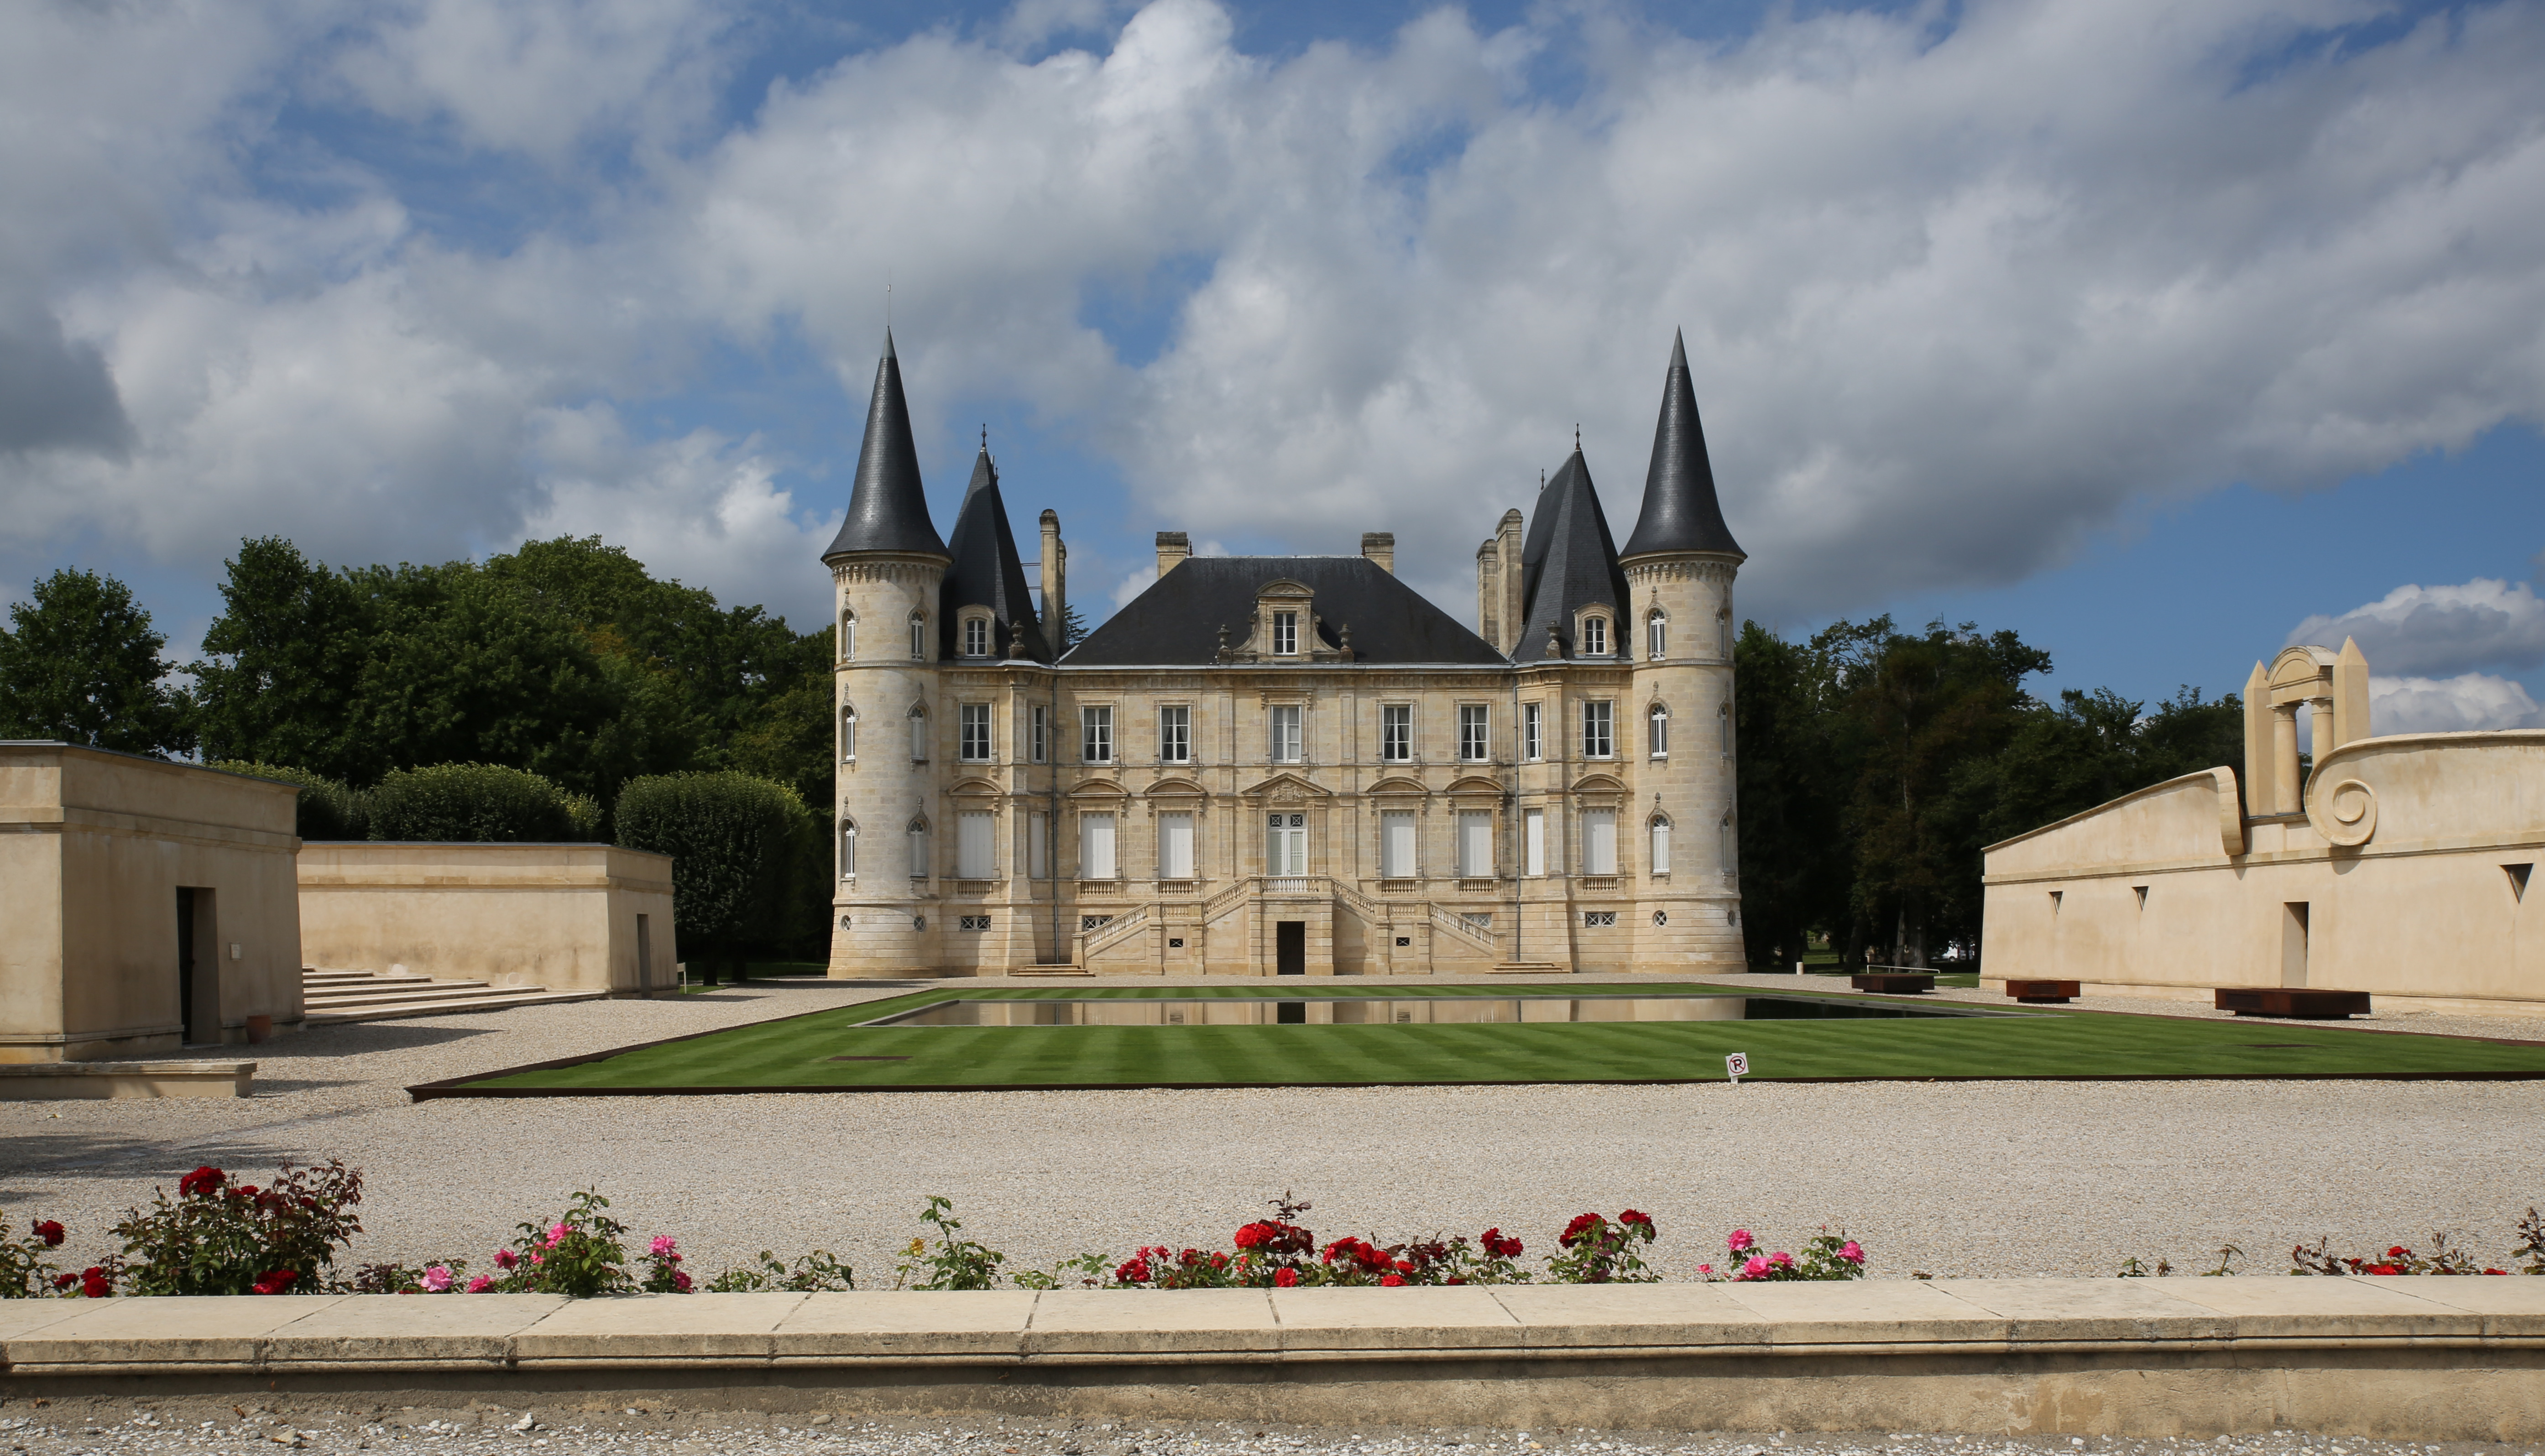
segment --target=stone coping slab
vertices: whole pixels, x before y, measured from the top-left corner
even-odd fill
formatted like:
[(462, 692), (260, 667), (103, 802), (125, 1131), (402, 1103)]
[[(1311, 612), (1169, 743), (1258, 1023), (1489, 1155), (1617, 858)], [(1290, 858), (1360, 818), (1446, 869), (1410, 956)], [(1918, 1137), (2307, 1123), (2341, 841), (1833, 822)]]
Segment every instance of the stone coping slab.
[(2041, 1279), (1368, 1289), (775, 1293), (620, 1296), (579, 1301), (526, 1295), (200, 1297), (0, 1301), (0, 1369), (216, 1365), (264, 1368), (347, 1364), (708, 1362), (717, 1364), (1099, 1361), (1138, 1364), (1313, 1359), (1582, 1358), (1642, 1352), (1746, 1357), (1782, 1354), (2106, 1348), (2545, 1344), (2545, 1278), (2395, 1276), (2319, 1278)]

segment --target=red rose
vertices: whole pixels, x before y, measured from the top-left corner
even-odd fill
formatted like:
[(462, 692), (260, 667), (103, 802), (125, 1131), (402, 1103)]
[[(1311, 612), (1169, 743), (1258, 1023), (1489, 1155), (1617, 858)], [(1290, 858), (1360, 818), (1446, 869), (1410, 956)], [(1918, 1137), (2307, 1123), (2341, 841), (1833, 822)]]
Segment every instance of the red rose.
[(1286, 1288), (1295, 1287), (1300, 1279), (1295, 1268), (1284, 1267), (1276, 1270), (1273, 1280), (1275, 1287)]
[(1252, 1249), (1264, 1244), (1272, 1234), (1262, 1221), (1242, 1226), (1233, 1237), (1233, 1242), (1238, 1249)]
[(296, 1277), (295, 1271), (286, 1269), (270, 1271), (257, 1280), (252, 1287), (255, 1293), (263, 1295), (279, 1295), (285, 1293)]
[(1621, 1212), (1617, 1221), (1622, 1225), (1651, 1227), (1653, 1222), (1649, 1217), (1636, 1210), (1630, 1208)]
[(1379, 1282), (1383, 1287), (1404, 1287), (1408, 1282), (1398, 1274), (1390, 1273), (1383, 1277)]
[(103, 1267), (91, 1266), (80, 1274), (83, 1296), (91, 1298), (109, 1297), (112, 1292), (110, 1279)]
[(1560, 1238), (1560, 1243), (1565, 1247), (1573, 1247), (1586, 1232), (1595, 1229), (1603, 1222), (1600, 1215), (1592, 1212), (1577, 1216), (1569, 1223)]
[(2403, 1246), (2393, 1246), (2386, 1252), (2391, 1258), (2410, 1258), (2411, 1251)]
[(46, 1220), (34, 1224), (33, 1231), (47, 1248), (57, 1248), (64, 1242), (65, 1232), (62, 1225), (55, 1221)]
[(76, 1273), (58, 1273), (52, 1280), (53, 1287), (57, 1290), (65, 1290), (74, 1284), (80, 1282), (81, 1276)]
[(223, 1170), (208, 1166), (202, 1166), (180, 1179), (180, 1196), (205, 1196), (217, 1191), (227, 1179)]

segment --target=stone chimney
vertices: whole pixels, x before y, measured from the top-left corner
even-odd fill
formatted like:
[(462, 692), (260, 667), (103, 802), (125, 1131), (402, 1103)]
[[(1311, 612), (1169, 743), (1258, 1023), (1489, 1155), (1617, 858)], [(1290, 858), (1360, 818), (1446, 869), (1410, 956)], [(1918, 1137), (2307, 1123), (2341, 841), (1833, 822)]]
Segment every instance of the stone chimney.
[(1157, 574), (1161, 579), (1177, 565), (1191, 555), (1189, 534), (1183, 531), (1159, 531), (1156, 535), (1156, 552)]
[(1047, 508), (1040, 515), (1041, 554), (1039, 564), (1042, 609), (1041, 616), (1047, 642), (1056, 656), (1061, 651), (1066, 600), (1065, 573), (1066, 551), (1056, 511)]
[(1393, 574), (1394, 537), (1392, 532), (1364, 532), (1361, 537), (1361, 554), (1378, 565), (1383, 570)]

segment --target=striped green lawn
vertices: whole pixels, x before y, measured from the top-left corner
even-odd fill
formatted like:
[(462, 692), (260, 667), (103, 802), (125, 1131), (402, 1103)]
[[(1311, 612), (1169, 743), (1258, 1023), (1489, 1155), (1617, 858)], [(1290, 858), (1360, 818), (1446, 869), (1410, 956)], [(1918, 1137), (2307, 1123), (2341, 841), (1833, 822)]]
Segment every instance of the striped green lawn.
[[(1755, 1078), (2044, 1078), (2545, 1074), (2545, 1047), (2271, 1020), (2204, 1020), (2039, 1010), (2021, 1016), (1790, 1021), (1064, 1027), (870, 1027), (854, 1024), (947, 999), (1163, 999), (1356, 997), (1403, 1000), (1431, 997), (1599, 994), (1583, 986), (1339, 987), (1328, 981), (1311, 989), (1204, 988), (939, 989), (619, 1053), (571, 1067), (498, 1075), (466, 1084), (470, 1089), (821, 1088), (1548, 1083), (1721, 1079), (1726, 1052), (1746, 1052)], [(1638, 985), (1636, 996), (1671, 995), (1722, 987)], [(903, 1058), (891, 1061), (837, 1061), (843, 1056)]]

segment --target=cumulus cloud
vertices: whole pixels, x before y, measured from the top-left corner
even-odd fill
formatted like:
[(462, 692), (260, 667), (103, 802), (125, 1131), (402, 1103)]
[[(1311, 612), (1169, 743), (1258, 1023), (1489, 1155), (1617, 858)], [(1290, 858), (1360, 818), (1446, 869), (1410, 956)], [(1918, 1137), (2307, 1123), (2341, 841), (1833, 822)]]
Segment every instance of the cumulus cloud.
[(2370, 722), (2378, 735), (2545, 727), (2545, 712), (2520, 684), (2500, 677), (2469, 673), (2446, 679), (2371, 677)]
[[(1145, 525), (1346, 552), (1359, 529), (1394, 529), (1408, 580), (1462, 605), (1472, 544), (1568, 450), (1577, 421), (1619, 534), (1631, 526), (1672, 329), (1683, 325), (1731, 525), (1752, 555), (1743, 590), (1765, 614), (1848, 610), (1908, 591), (2004, 583), (2050, 564), (2126, 502), (2245, 481), (2303, 488), (2545, 412), (2545, 12), (2520, 4), (2458, 7), (2369, 40), (2349, 0), (1980, 0), (1939, 30), (1932, 13), (1777, 12), (1734, 42), (1691, 42), (1633, 9), (1545, 7), (1500, 33), (1439, 10), (1380, 45), (1251, 55), (1209, 0), (1156, 0), (1130, 13), (1079, 0), (1025, 0), (977, 37), (939, 28), (783, 82), (720, 132), (708, 101), (746, 25), (708, 0), (404, 0), (359, 12), (246, 0), (147, 7), (14, 6), (0, 28), (0, 306), (40, 308), (103, 363), (127, 421), (123, 453), (0, 453), (0, 554), (100, 537), (209, 573), (223, 542), (268, 527), (370, 560), (580, 523), (679, 553), (704, 576), (818, 529), (782, 477), (804, 463), (655, 419), (654, 403), (706, 388), (716, 349), (801, 338), (863, 399), (881, 279), (894, 277), (913, 401), (924, 416), (963, 395), (1011, 397), (1121, 470)], [(287, 121), (289, 101), (318, 94), (414, 135), (535, 158), (592, 201), (500, 246), (434, 216), (435, 184), (353, 162)], [(2407, 605), (2381, 667), (2445, 676), (2478, 660), (2413, 656), (2421, 623), (2519, 618), (2510, 594)], [(1091, 300), (1127, 290), (1161, 297), (1164, 347), (1127, 352), (1092, 320)], [(1093, 35), (1088, 47), (1035, 56), (1028, 42)], [(561, 444), (606, 414), (596, 454)], [(1009, 481), (1019, 512), (1039, 509), (1034, 481)]]
[(2344, 637), (2355, 638), (2372, 667), (2401, 676), (2435, 677), (2486, 667), (2529, 669), (2545, 664), (2545, 605), (2526, 584), (2480, 578), (2461, 585), (2430, 587), (2403, 585), (2384, 598), (2337, 615), (2311, 615), (2292, 631), (2285, 645), (2305, 643), (2339, 646)]

